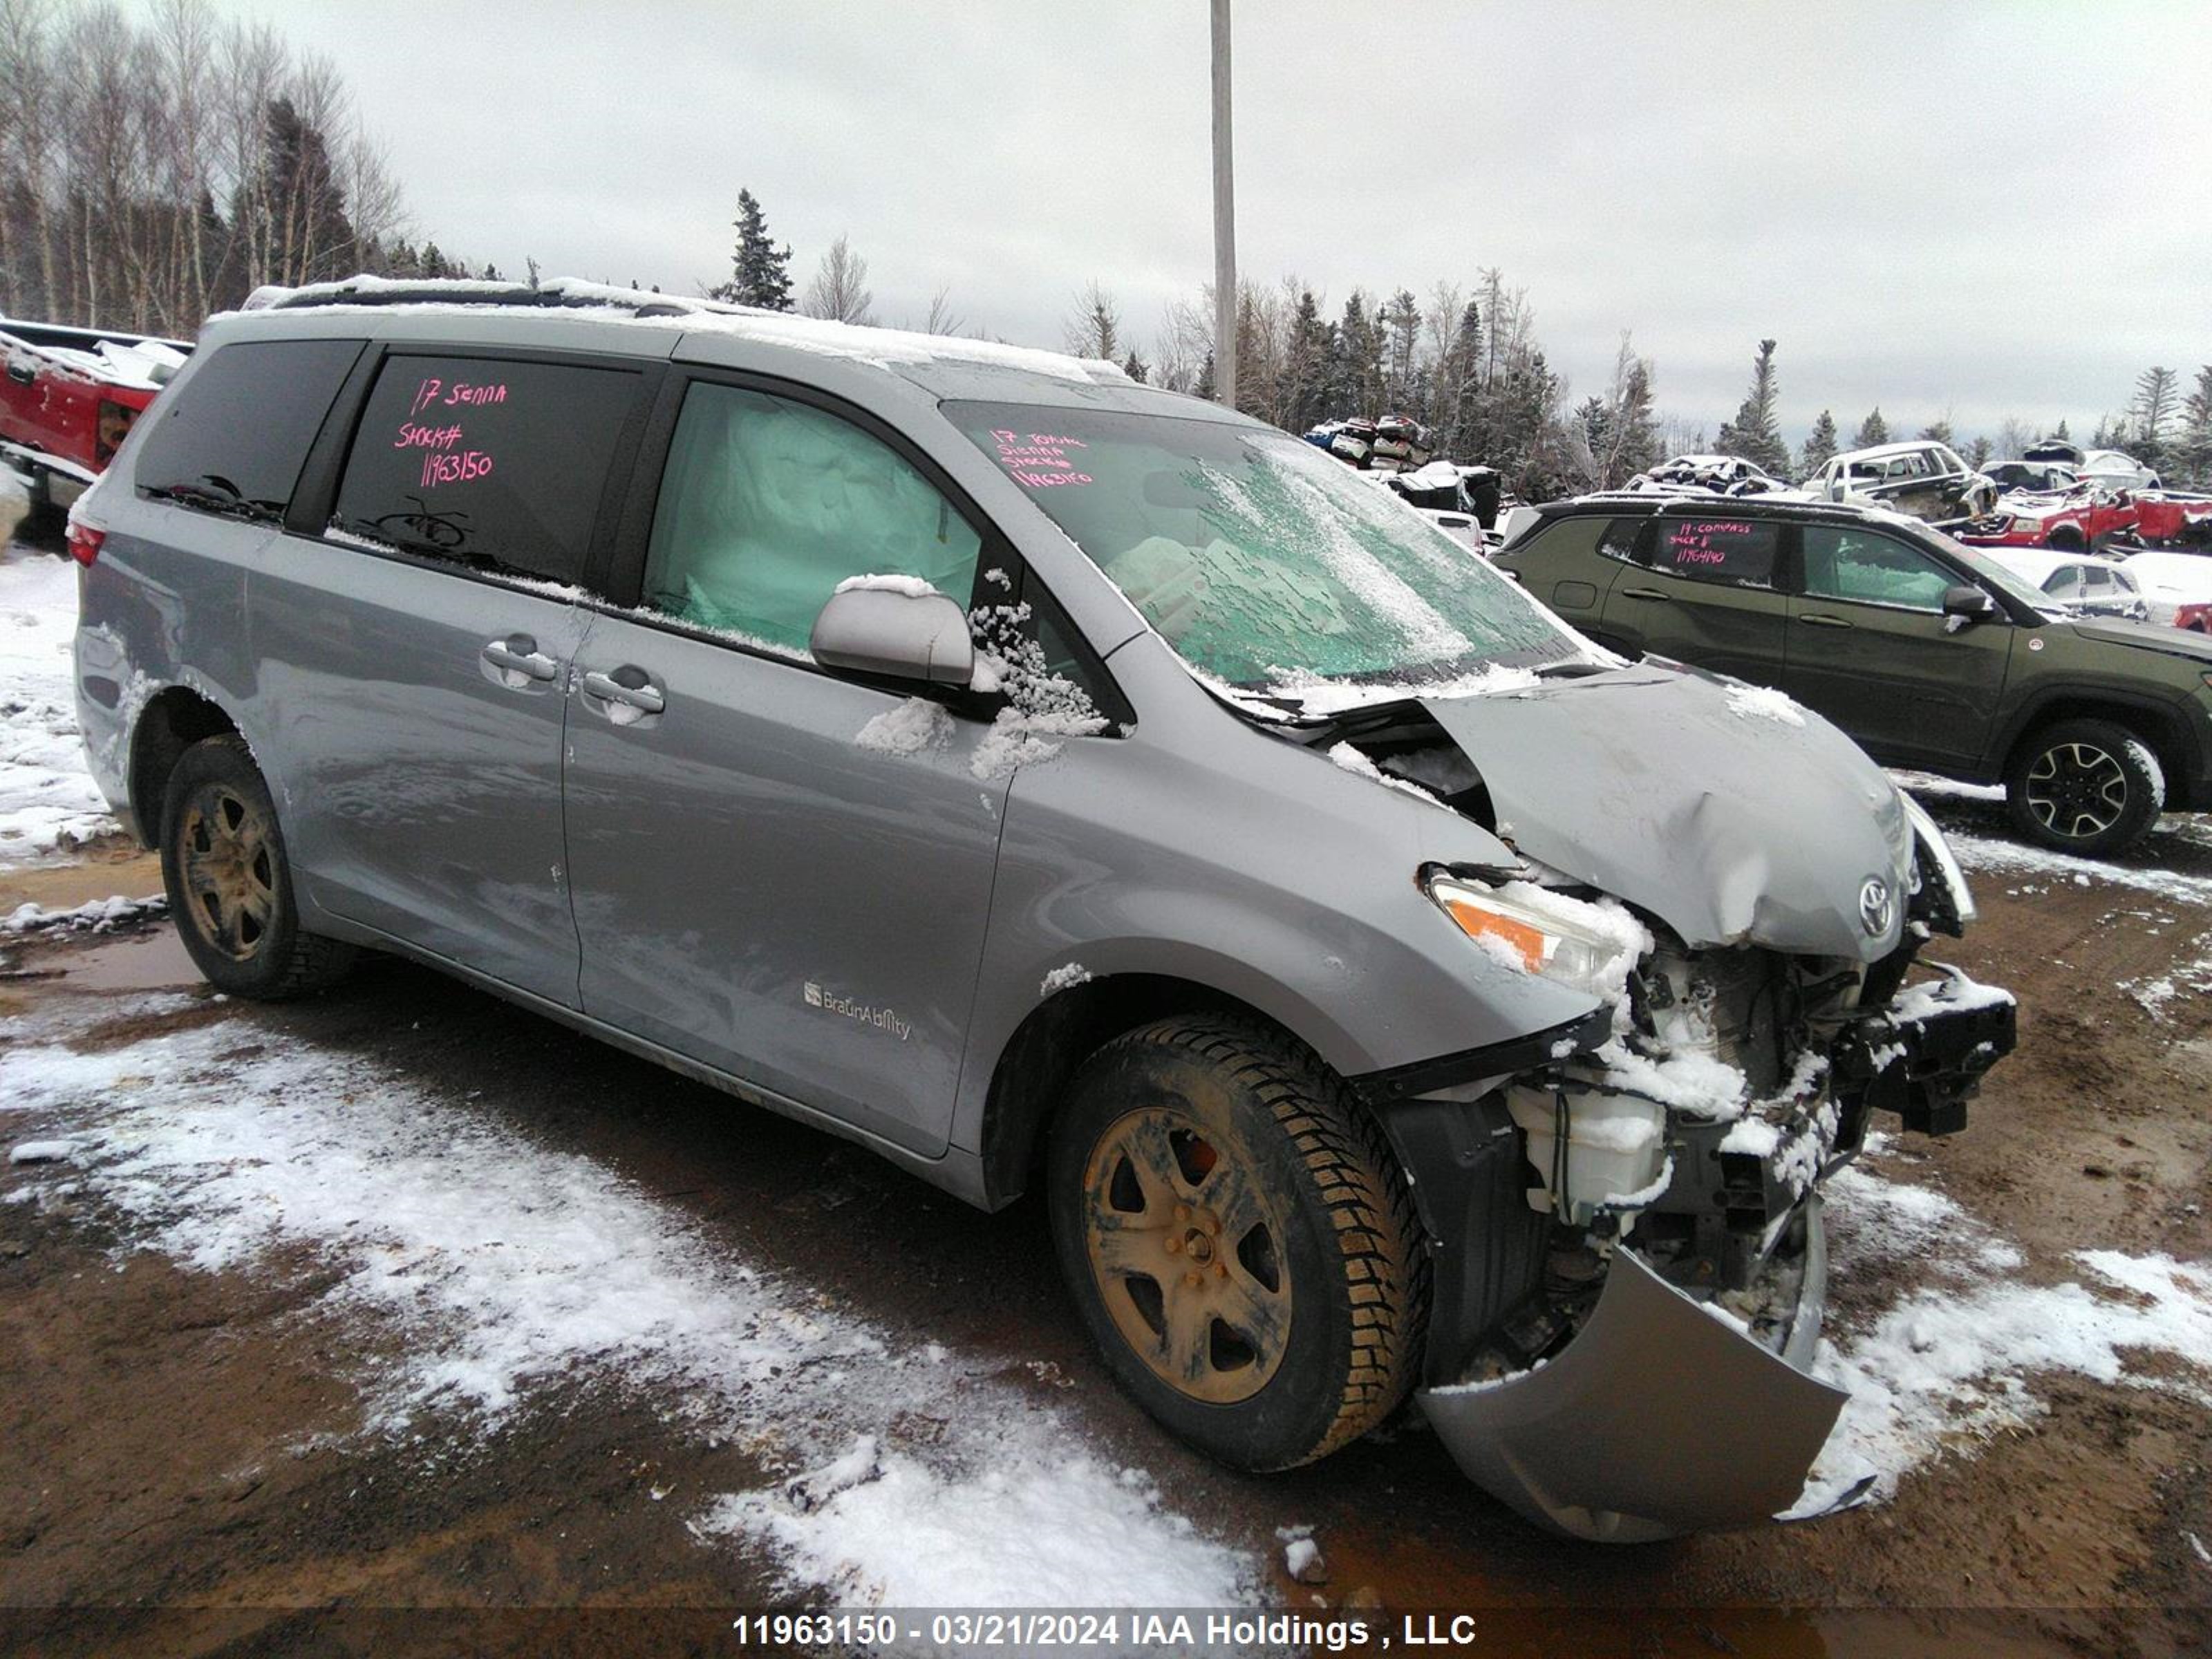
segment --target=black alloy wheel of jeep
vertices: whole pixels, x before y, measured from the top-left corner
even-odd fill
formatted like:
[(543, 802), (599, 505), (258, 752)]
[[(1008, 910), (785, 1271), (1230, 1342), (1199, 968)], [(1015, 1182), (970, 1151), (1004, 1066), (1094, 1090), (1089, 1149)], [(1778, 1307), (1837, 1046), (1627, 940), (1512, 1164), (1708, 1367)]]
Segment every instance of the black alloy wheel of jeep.
[(2147, 745), (2124, 728), (2108, 720), (2081, 719), (2057, 722), (2035, 735), (2017, 750), (2005, 781), (2013, 822), (2027, 838), (2045, 846), (2082, 855), (2100, 855), (2127, 847), (2148, 830), (2163, 807), (2162, 781)]

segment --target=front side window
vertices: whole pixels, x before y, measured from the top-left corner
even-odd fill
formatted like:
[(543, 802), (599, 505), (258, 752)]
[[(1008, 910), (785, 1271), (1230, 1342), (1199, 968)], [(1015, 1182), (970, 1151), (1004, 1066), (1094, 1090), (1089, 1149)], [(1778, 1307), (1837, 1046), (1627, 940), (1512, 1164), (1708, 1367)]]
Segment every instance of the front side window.
[(2045, 583), (2043, 591), (2052, 597), (2070, 598), (2077, 596), (2082, 590), (2082, 579), (2081, 568), (2070, 565), (2059, 567)]
[(144, 493), (199, 508), (271, 521), (284, 513), (311, 445), (363, 344), (356, 340), (244, 341), (218, 347), (181, 387), (157, 400), (135, 474), (135, 484)]
[(1221, 682), (1294, 700), (1325, 683), (1419, 689), (1499, 665), (1539, 666), (1583, 657), (1584, 642), (1550, 618), (1505, 577), (1376, 483), (1295, 437), (1257, 426), (1092, 408), (952, 403), (945, 412), (1121, 591), (1185, 662)]
[(1890, 537), (1853, 529), (1808, 525), (1802, 530), (1805, 593), (1809, 597), (1894, 606), (1940, 613), (1944, 593), (1960, 580), (1924, 553)]
[(860, 575), (913, 576), (966, 606), (973, 592), (981, 542), (977, 532), (938, 489), (889, 446), (844, 419), (814, 406), (744, 388), (700, 382), (688, 390), (670, 448), (649, 544), (642, 599), (645, 606), (695, 625), (731, 633), (787, 653), (805, 655), (817, 616), (841, 581)]
[(1776, 521), (1720, 518), (1668, 518), (1661, 520), (1650, 556), (1652, 568), (1681, 577), (1721, 585), (1747, 587), (1770, 587), (1772, 584), (1781, 528)]
[(331, 529), (337, 535), (492, 572), (573, 584), (581, 576), (614, 451), (640, 392), (641, 377), (635, 371), (458, 356), (399, 356), (384, 363), (364, 410), (335, 503)]

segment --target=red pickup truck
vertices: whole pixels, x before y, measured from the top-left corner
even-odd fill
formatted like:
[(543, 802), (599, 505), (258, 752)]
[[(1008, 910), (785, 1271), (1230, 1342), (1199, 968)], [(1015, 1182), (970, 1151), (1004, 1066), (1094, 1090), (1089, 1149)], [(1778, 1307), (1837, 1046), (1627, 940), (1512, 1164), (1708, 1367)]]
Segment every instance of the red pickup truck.
[(188, 343), (124, 331), (85, 329), (0, 319), (0, 354), (4, 354), (4, 370), (0, 370), (0, 456), (25, 478), (33, 509), (65, 508), (104, 469), (132, 424), (191, 353)]

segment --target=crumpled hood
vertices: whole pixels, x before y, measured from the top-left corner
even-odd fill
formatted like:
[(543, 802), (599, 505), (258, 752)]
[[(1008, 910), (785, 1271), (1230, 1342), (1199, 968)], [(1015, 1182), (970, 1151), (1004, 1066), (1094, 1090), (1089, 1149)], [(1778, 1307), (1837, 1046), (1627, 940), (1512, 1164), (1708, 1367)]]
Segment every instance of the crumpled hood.
[[(1820, 717), (1765, 692), (1692, 671), (1649, 662), (1583, 678), (1553, 679), (1516, 692), (1422, 701), (1424, 708), (1463, 750), (1487, 785), (1502, 837), (1522, 853), (1656, 915), (1692, 947), (1751, 941), (1785, 951), (1877, 960), (1900, 940), (1912, 836), (1896, 788), (1854, 744)], [(1886, 884), (1890, 902), (1883, 928), (1871, 935), (1862, 920), (1862, 893), (1871, 878)]]
[(2081, 617), (2063, 623), (2078, 635), (2095, 641), (2158, 653), (2212, 664), (2212, 636), (2185, 629), (2140, 622), (2106, 622)]

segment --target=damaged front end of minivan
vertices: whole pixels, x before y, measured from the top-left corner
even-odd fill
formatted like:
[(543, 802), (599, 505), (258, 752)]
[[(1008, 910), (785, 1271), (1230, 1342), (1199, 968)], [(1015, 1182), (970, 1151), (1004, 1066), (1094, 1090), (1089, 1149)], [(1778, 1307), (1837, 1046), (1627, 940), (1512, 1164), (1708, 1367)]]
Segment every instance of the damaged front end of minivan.
[[(1516, 969), (1589, 991), (1598, 1006), (1583, 1018), (1505, 1045), (1357, 1080), (1407, 1170), (1432, 1250), (1432, 1302), (1421, 1405), (1468, 1476), (1539, 1524), (1589, 1540), (1636, 1541), (1763, 1520), (1791, 1508), (1846, 1396), (1812, 1374), (1826, 1289), (1820, 1183), (1858, 1152), (1877, 1111), (1929, 1135), (1957, 1132), (1982, 1074), (2014, 1045), (2012, 999), (1918, 955), (1934, 934), (1960, 933), (1973, 903), (1939, 830), (1832, 732), (1784, 704), (1746, 705), (1743, 688), (1650, 666), (1609, 670), (1497, 696), (1397, 704), (1335, 722), (1326, 736), (1485, 825), (1523, 860), (1511, 871), (1430, 865), (1417, 878), (1474, 944)], [(1571, 729), (1572, 751), (1595, 763), (1554, 768)]]

